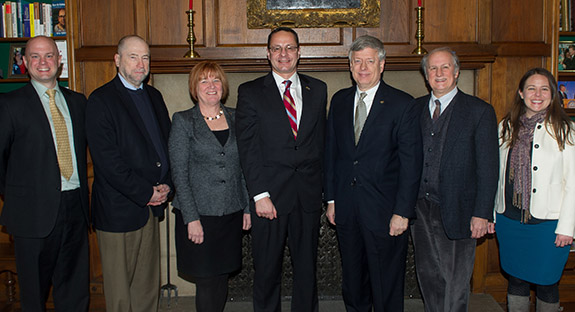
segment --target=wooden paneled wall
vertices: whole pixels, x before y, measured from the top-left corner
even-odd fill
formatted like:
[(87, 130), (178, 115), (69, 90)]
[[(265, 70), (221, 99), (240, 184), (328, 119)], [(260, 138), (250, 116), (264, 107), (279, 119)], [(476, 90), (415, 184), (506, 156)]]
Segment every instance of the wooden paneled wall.
[[(464, 69), (474, 69), (476, 74), (475, 94), (492, 104), (501, 119), (516, 89), (519, 78), (531, 67), (542, 66), (553, 70), (552, 49), (557, 44), (558, 0), (425, 0), (424, 47), (429, 50), (447, 44), (459, 54)], [(152, 74), (186, 73), (199, 61), (181, 58), (187, 50), (187, 0), (67, 0), (72, 22), (74, 73), (72, 87), (88, 95), (97, 87), (110, 80), (117, 73), (112, 60), (117, 42), (122, 36), (135, 33), (146, 39), (152, 48)], [(376, 28), (361, 28), (297, 29), (302, 45), (301, 69), (319, 71), (347, 71), (347, 48), (357, 36), (368, 34), (382, 39), (388, 52), (386, 70), (418, 70), (420, 57), (410, 54), (415, 47), (415, 8), (417, 0), (381, 1), (380, 27)], [(215, 59), (231, 72), (258, 72), (269, 70), (265, 55), (265, 46), (269, 29), (247, 29), (246, 0), (197, 0), (195, 4), (195, 21), (196, 49), (202, 57), (198, 60)], [(473, 291), (493, 293), (501, 301), (505, 290), (505, 281), (500, 272), (495, 241), (492, 237), (478, 245), (477, 260), (473, 281)], [(94, 286), (98, 284), (98, 265), (93, 265)]]
[[(535, 66), (551, 66), (550, 57), (556, 34), (556, 10), (559, 0), (426, 0), (424, 13), (425, 47), (429, 50), (435, 47), (448, 45), (455, 49), (462, 61), (463, 68), (477, 69), (477, 94), (494, 105), (499, 116), (503, 115), (507, 101), (518, 79), (527, 68)], [(73, 87), (88, 94), (115, 74), (115, 69), (111, 62), (117, 41), (124, 35), (136, 33), (146, 39), (152, 48), (152, 73), (185, 73), (198, 61), (181, 58), (187, 50), (187, 1), (139, 0), (119, 0), (111, 2), (102, 0), (70, 0), (74, 11), (70, 12), (76, 31), (73, 40), (76, 74)], [(302, 45), (302, 59), (300, 63), (301, 70), (330, 71), (347, 70), (346, 49), (357, 36), (368, 34), (382, 39), (388, 51), (387, 70), (418, 70), (420, 56), (410, 55), (415, 46), (415, 0), (381, 1), (380, 27), (376, 28), (297, 28)], [(195, 21), (196, 49), (204, 59), (215, 59), (225, 66), (226, 70), (240, 72), (264, 71), (268, 69), (264, 49), (269, 29), (247, 29), (247, 0), (195, 0)]]

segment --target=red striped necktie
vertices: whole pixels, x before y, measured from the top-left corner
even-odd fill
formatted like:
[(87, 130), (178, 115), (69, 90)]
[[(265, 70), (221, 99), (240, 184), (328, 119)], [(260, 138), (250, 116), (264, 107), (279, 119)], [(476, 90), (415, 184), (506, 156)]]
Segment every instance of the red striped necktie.
[(290, 87), (292, 83), (290, 80), (286, 80), (283, 82), (285, 85), (285, 91), (283, 97), (283, 101), (289, 120), (294, 138), (295, 140), (297, 137), (297, 116), (295, 103), (291, 95), (290, 91)]

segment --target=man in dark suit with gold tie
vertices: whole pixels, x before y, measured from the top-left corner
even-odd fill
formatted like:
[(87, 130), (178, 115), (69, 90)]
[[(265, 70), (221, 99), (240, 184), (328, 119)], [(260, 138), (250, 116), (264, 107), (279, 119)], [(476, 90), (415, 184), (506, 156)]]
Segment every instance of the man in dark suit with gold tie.
[(296, 32), (289, 28), (281, 27), (272, 31), (268, 38), (268, 58), (273, 71), (267, 75), (243, 84), (239, 88), (236, 121), (239, 154), (251, 200), (252, 240), (254, 263), (254, 311), (279, 311), (282, 257), (287, 238), (293, 267), (293, 282), (292, 311), (318, 311), (316, 279), (316, 266), (320, 213), (322, 206), (322, 185), (321, 181), (327, 89), (325, 83), (311, 77), (297, 73), (297, 65), (300, 54), (299, 40)]
[(19, 89), (0, 96), (0, 193), (5, 199), (0, 221), (14, 237), (18, 278), (20, 290), (20, 303), (23, 311), (44, 311), (48, 294), (52, 283), (55, 309), (59, 311), (87, 311), (89, 302), (88, 213), (88, 193), (86, 163), (85, 111), (86, 99), (83, 95), (58, 86), (57, 78), (61, 57), (54, 41), (48, 37), (38, 36), (28, 41), (24, 61), (31, 79), (30, 83)]

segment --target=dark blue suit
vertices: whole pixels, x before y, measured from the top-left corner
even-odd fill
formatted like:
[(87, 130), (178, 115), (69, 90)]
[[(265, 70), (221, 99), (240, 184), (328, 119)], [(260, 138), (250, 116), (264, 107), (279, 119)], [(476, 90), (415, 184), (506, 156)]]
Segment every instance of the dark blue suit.
[[(324, 82), (299, 73), (303, 105), (297, 138), (294, 139), (284, 105), (273, 75), (269, 74), (241, 85), (238, 90), (238, 101), (236, 113), (237, 140), (241, 163), (248, 189), (252, 214), (252, 249), (254, 260), (254, 311), (280, 311), (280, 284), (282, 257), (287, 237), (293, 269), (293, 288), (292, 311), (318, 311), (318, 304), (316, 278), (316, 264), (320, 216), (322, 205), (322, 168), (325, 121), (325, 110), (327, 102), (327, 88)], [(271, 199), (277, 211), (278, 219), (270, 220), (258, 217), (255, 213), (254, 196), (267, 191), (270, 195)]]
[(381, 80), (357, 146), (354, 141), (354, 101), (357, 88), (352, 87), (338, 91), (332, 98), (326, 133), (325, 172), (325, 201), (335, 200), (335, 218), (343, 266), (343, 294), (347, 309), (354, 311), (370, 311), (373, 303), (374, 311), (403, 311), (403, 285), (408, 233), (395, 237), (389, 236), (389, 224), (393, 214), (409, 218), (413, 217), (422, 165), (419, 114), (415, 107), (411, 96), (386, 84)]
[[(94, 166), (94, 178), (92, 197), (92, 218), (96, 229), (108, 232), (127, 232), (137, 230), (145, 225), (149, 217), (148, 202), (152, 196), (154, 185), (167, 184), (173, 189), (170, 173), (162, 174), (162, 166), (170, 166), (166, 163), (162, 164), (148, 131), (132, 98), (118, 76), (93, 92), (90, 97), (87, 109), (87, 134)], [(166, 106), (159, 91), (152, 87), (144, 84), (144, 88), (149, 95), (161, 134), (164, 153), (168, 155), (167, 143), (171, 124)], [(156, 215), (163, 215), (164, 205), (151, 208)]]

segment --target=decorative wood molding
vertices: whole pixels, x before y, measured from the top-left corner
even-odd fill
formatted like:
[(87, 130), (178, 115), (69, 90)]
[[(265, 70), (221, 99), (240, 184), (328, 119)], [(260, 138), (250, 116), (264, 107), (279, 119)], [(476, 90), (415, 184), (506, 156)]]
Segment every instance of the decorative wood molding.
[[(197, 48), (202, 57), (197, 59), (186, 59), (182, 57), (187, 50), (186, 46), (151, 46), (151, 53), (152, 57), (151, 66), (152, 74), (187, 73), (197, 63), (204, 60), (216, 60), (227, 72), (269, 72), (269, 65), (265, 55), (265, 46), (239, 47)], [(349, 67), (347, 58), (348, 48), (343, 46), (303, 46), (299, 67), (299, 71), (348, 71)], [(479, 69), (495, 61), (497, 54), (497, 47), (489, 45), (465, 44), (450, 45), (457, 53), (460, 59), (462, 69)], [(394, 45), (386, 45), (387, 55), (385, 69), (390, 70), (419, 70), (421, 57), (410, 53), (414, 46), (406, 44)], [(102, 46), (100, 47), (86, 47), (75, 50), (76, 62), (101, 62), (112, 61), (116, 50), (116, 46)], [(429, 45), (425, 47), (430, 51), (443, 45)], [(253, 55), (261, 55), (261, 58), (254, 58)]]

